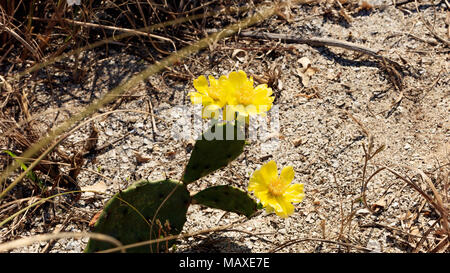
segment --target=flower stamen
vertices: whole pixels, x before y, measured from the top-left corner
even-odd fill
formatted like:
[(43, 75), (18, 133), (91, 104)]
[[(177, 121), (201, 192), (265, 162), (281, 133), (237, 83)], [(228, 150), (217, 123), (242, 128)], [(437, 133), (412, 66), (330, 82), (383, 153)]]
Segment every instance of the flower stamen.
[(284, 193), (286, 189), (285, 184), (284, 186), (281, 180), (282, 179), (277, 178), (275, 179), (274, 179), (269, 183), (268, 188), (269, 192), (274, 196), (282, 196)]

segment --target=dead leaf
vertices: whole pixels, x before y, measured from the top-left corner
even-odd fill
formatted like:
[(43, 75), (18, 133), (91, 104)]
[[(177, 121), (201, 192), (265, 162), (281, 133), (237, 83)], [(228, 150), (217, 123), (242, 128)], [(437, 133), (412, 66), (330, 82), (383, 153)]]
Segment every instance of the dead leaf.
[(98, 140), (99, 130), (95, 127), (93, 122), (91, 122), (91, 133), (89, 137), (86, 141), (85, 143), (84, 150), (86, 152), (94, 152), (96, 148)]
[(71, 157), (71, 168), (69, 172), (69, 176), (73, 179), (74, 179), (74, 181), (81, 171), (81, 166), (83, 165), (84, 161), (83, 153), (80, 152), (76, 153)]
[(170, 151), (165, 154), (169, 159), (173, 159), (175, 157), (176, 153), (175, 151)]
[(294, 96), (299, 97), (304, 97), (308, 99), (308, 100), (314, 98), (320, 98), (319, 92), (317, 88), (315, 87), (311, 87), (313, 88), (307, 88), (305, 93), (299, 93)]
[(269, 133), (263, 136), (263, 140), (262, 140), (263, 142), (271, 140), (275, 140), (279, 139), (283, 140), (285, 139), (284, 135), (280, 134), (282, 133), (276, 132), (271, 132), (273, 133)]
[(281, 5), (277, 8), (276, 13), (279, 16), (285, 20), (290, 23), (292, 22), (292, 13), (290, 1), (285, 2), (287, 3), (281, 2)]
[(235, 49), (232, 54), (232, 58), (234, 59), (235, 58), (239, 60), (241, 62), (245, 62), (247, 58), (247, 52), (241, 49)]
[(310, 58), (304, 57), (300, 58), (298, 61), (302, 66), (305, 69), (309, 67), (311, 63), (312, 62), (308, 59)]
[(263, 83), (266, 83), (269, 87), (273, 88), (277, 87), (280, 91), (283, 86), (283, 84), (281, 82), (281, 70), (280, 66), (278, 62), (273, 62), (270, 66), (267, 72), (265, 72), (263, 78), (267, 81)]
[(297, 74), (301, 79), (302, 85), (305, 87), (309, 87), (309, 83), (310, 77), (307, 75), (303, 73), (301, 69), (297, 68)]
[(420, 233), (419, 229), (417, 228), (413, 228), (410, 232), (411, 235), (418, 236)]
[(355, 11), (356, 12), (358, 12), (362, 10), (366, 10), (368, 11), (373, 9), (375, 7), (369, 3), (365, 1), (362, 1), (359, 6)]
[(370, 10), (374, 8), (374, 6), (369, 3), (365, 1), (364, 0), (361, 4), (361, 8), (366, 10)]
[(383, 210), (386, 206), (386, 198), (384, 197), (380, 199), (379, 200), (372, 204), (371, 209), (371, 210), (376, 212), (380, 210)]
[(342, 10), (339, 10), (339, 15), (340, 15), (348, 22), (346, 23), (351, 23), (353, 20), (347, 13), (344, 9), (340, 9)]
[(298, 60), (298, 61), (302, 66), (302, 68), (297, 68), (296, 73), (297, 71), (297, 74), (301, 79), (303, 86), (308, 87), (309, 87), (309, 83), (311, 76), (312, 76), (319, 71), (319, 69), (311, 66), (311, 62), (307, 57), (303, 57)]
[(138, 163), (145, 163), (151, 160), (151, 158), (142, 156), (142, 155), (135, 151), (134, 152), (135, 156)]
[(268, 79), (266, 77), (257, 75), (255, 74), (251, 74), (251, 78), (252, 76), (256, 82), (260, 84), (266, 84), (268, 83)]
[(93, 193), (89, 191), (103, 193), (105, 193), (107, 189), (107, 186), (105, 182), (101, 181), (99, 182), (98, 182), (93, 185), (85, 186), (86, 187), (81, 187), (81, 191), (88, 191), (87, 193)]
[(95, 227), (94, 226), (100, 216), (102, 212), (102, 210), (98, 212), (93, 216), (93, 217), (89, 223), (90, 228), (91, 227)]
[(318, 72), (319, 70), (320, 69), (311, 66), (307, 68), (305, 72), (306, 75), (311, 76)]
[(294, 139), (293, 142), (294, 147), (297, 147), (304, 143), (302, 138), (296, 138), (298, 139)]

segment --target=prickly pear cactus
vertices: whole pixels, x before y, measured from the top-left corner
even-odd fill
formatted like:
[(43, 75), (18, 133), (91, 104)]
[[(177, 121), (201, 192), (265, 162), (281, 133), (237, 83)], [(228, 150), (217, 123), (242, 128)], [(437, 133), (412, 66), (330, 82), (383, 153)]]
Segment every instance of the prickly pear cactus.
[(186, 184), (188, 184), (216, 170), (226, 166), (233, 160), (239, 156), (243, 151), (245, 143), (243, 128), (239, 123), (235, 122), (233, 123), (215, 124), (207, 131), (202, 134), (196, 142), (192, 153), (183, 175), (182, 181)]
[(217, 186), (211, 187), (199, 192), (192, 197), (194, 203), (201, 204), (210, 207), (220, 209), (225, 211), (234, 212), (239, 214), (244, 215), (249, 218), (258, 210), (258, 206), (257, 202), (250, 197), (246, 192), (240, 189), (227, 185)]
[[(94, 232), (106, 234), (115, 238), (125, 245), (149, 240), (159, 238), (162, 236), (175, 235), (180, 233), (186, 220), (186, 214), (190, 201), (190, 196), (184, 184), (170, 180), (164, 180), (155, 182), (145, 181), (141, 181), (134, 184), (124, 191), (118, 193), (107, 203), (94, 227)], [(166, 242), (127, 249), (127, 252), (163, 252), (174, 243), (170, 240), (166, 246)], [(96, 252), (101, 250), (105, 250), (112, 247), (109, 243), (90, 239), (84, 252)], [(152, 235), (150, 239), (150, 225), (157, 209), (164, 200), (175, 187), (177, 187), (174, 192), (161, 207), (158, 213), (152, 229)]]

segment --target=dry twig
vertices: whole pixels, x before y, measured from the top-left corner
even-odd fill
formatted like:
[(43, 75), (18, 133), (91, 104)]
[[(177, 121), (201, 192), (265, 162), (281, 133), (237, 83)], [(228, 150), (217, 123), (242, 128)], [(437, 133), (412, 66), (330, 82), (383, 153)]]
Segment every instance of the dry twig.
[[(311, 37), (305, 38), (294, 35), (281, 34), (264, 32), (250, 31), (245, 31), (237, 33), (239, 36), (257, 39), (280, 40), (286, 43), (290, 43), (305, 44), (312, 46), (326, 46), (343, 48), (368, 55), (380, 60), (384, 60), (394, 65), (398, 68), (401, 68), (401, 65), (394, 61), (379, 54), (379, 50), (374, 50), (354, 43), (328, 38), (315, 37)], [(207, 31), (210, 32), (215, 32), (214, 28)]]
[(431, 34), (438, 40), (445, 44), (447, 47), (450, 46), (450, 41), (442, 37), (437, 33), (436, 32), (429, 22), (426, 20), (425, 19), (419, 9), (418, 5), (417, 0), (414, 0), (416, 10), (420, 17), (422, 21)]
[(300, 239), (290, 240), (276, 247), (271, 249), (267, 252), (272, 253), (273, 253), (291, 245), (307, 241), (315, 241), (340, 245), (357, 249), (362, 251), (371, 252), (372, 252), (372, 250), (365, 247), (360, 246), (351, 244), (349, 243), (342, 242), (330, 240), (317, 238), (302, 238)]

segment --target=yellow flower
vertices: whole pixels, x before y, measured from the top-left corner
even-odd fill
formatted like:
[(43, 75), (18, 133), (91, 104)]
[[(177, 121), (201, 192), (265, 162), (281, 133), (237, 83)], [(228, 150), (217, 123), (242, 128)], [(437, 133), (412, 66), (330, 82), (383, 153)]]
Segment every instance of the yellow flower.
[(223, 81), (229, 93), (228, 104), (233, 112), (237, 112), (241, 115), (247, 117), (248, 115), (261, 114), (270, 110), (274, 99), (272, 89), (265, 84), (261, 84), (255, 87), (253, 86), (254, 82), (252, 77), (248, 78), (245, 72), (241, 70), (235, 72), (231, 72), (228, 76), (228, 81)]
[[(248, 78), (244, 71), (240, 70), (236, 72), (232, 72), (227, 76), (222, 76), (217, 80), (210, 75), (207, 80), (205, 76), (201, 76), (194, 80), (194, 88), (198, 91), (188, 93), (193, 104), (202, 104), (205, 112), (209, 113), (217, 111), (224, 107), (224, 119), (229, 121), (233, 120), (236, 112), (245, 117), (255, 114), (261, 114), (270, 110), (274, 99), (272, 89), (263, 84), (254, 87), (254, 82), (252, 77)], [(203, 117), (208, 117), (204, 113)]]
[(227, 77), (223, 76), (217, 80), (212, 76), (208, 76), (209, 82), (208, 86), (208, 81), (205, 76), (200, 76), (199, 78), (195, 79), (193, 83), (195, 89), (199, 92), (190, 92), (189, 94), (192, 104), (202, 104), (204, 108), (203, 109), (203, 117), (206, 118), (210, 117), (214, 117), (214, 114), (210, 114), (216, 112), (219, 110), (227, 103), (227, 94), (226, 89), (222, 88), (223, 84), (221, 84)]
[(304, 193), (303, 184), (290, 184), (294, 177), (294, 171), (292, 166), (283, 167), (279, 177), (276, 163), (274, 161), (270, 161), (262, 166), (260, 169), (255, 171), (250, 179), (248, 189), (249, 191), (253, 191), (255, 195), (260, 201), (268, 213), (274, 212), (279, 216), (285, 218), (292, 214), (294, 211), (294, 206), (290, 203), (298, 203), (302, 201), (305, 195)]

